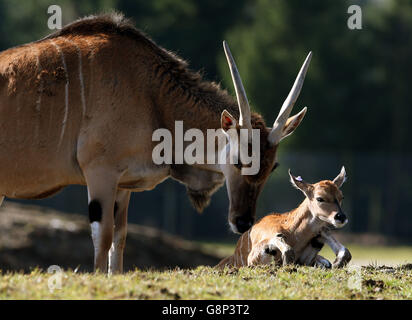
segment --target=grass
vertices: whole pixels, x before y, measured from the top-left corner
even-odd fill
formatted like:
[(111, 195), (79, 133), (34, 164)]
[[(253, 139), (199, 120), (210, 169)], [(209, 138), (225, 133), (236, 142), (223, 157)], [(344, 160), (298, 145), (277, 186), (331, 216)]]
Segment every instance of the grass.
[[(53, 280), (57, 277), (37, 269), (28, 274), (16, 273), (0, 273), (0, 299), (236, 299), (412, 299), (412, 263), (405, 264), (412, 261), (412, 249), (408, 247), (365, 247), (352, 245), (348, 246), (352, 253), (354, 265), (364, 265), (356, 268), (349, 267), (338, 270), (327, 270), (308, 267), (290, 266), (285, 267), (267, 266), (248, 268), (218, 270), (207, 266), (189, 270), (178, 269), (165, 271), (147, 270), (138, 270), (121, 275), (112, 276), (78, 273), (68, 271), (61, 273), (61, 288), (49, 291), (49, 283), (56, 284)], [(224, 244), (202, 243), (203, 247), (224, 257), (233, 252), (234, 244)], [(333, 260), (333, 252), (326, 250), (321, 254)], [(378, 266), (385, 262), (389, 266)]]
[(35, 270), (29, 274), (8, 273), (0, 276), (0, 299), (412, 299), (412, 264), (402, 267), (363, 267), (358, 274), (348, 269), (334, 270), (327, 270), (305, 267), (289, 266), (285, 267), (265, 266), (253, 268), (242, 268), (238, 270), (225, 269), (221, 271), (208, 267), (199, 267), (193, 270), (145, 271), (138, 270), (122, 275), (112, 276), (88, 274), (78, 274), (70, 271), (62, 273), (61, 289), (50, 291), (48, 285), (52, 276), (39, 270)]
[[(412, 247), (408, 246), (364, 246), (356, 245), (352, 244), (347, 246), (351, 253), (353, 258), (352, 260), (352, 264), (362, 265), (377, 264), (394, 265), (405, 264), (412, 261)], [(331, 249), (325, 246), (321, 254), (331, 260), (334, 260), (334, 255)]]
[[(361, 265), (365, 266), (370, 264), (377, 265), (387, 265), (394, 266), (407, 263), (412, 261), (412, 246), (368, 246), (362, 245), (350, 244), (346, 246), (352, 254), (352, 258), (351, 265)], [(205, 250), (223, 257), (233, 254), (236, 244), (231, 243), (198, 242)], [(335, 257), (334, 253), (328, 246), (324, 246), (320, 254), (331, 261), (333, 261)]]

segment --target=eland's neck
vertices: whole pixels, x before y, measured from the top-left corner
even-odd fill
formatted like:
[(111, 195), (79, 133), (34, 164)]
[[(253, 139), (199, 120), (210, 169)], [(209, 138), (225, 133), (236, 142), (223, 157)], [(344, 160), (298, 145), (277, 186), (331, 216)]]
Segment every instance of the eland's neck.
[(318, 220), (311, 211), (309, 203), (309, 199), (306, 198), (300, 205), (299, 207), (289, 213), (291, 221), (290, 228), (289, 230), (295, 234), (305, 234), (309, 237), (316, 235), (322, 227), (322, 222)]

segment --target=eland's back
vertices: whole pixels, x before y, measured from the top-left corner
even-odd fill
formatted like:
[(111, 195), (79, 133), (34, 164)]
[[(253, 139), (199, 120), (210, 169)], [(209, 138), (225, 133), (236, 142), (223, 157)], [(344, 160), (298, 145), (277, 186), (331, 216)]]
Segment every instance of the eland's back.
[[(51, 194), (68, 184), (85, 184), (81, 169), (81, 162), (100, 154), (116, 162), (116, 155), (127, 153), (150, 154), (149, 158), (141, 161), (151, 163), (151, 152), (143, 152), (152, 148), (151, 135), (157, 124), (151, 98), (153, 88), (152, 77), (147, 74), (153, 70), (153, 60), (159, 59), (152, 47), (152, 43), (142, 35), (140, 41), (123, 33), (109, 29), (116, 23), (104, 18), (79, 21), (39, 41), (10, 49), (0, 53), (0, 182), (0, 195), (19, 198), (41, 198)], [(137, 119), (142, 125), (138, 127), (134, 124)], [(133, 72), (131, 72), (129, 63), (133, 63)]]

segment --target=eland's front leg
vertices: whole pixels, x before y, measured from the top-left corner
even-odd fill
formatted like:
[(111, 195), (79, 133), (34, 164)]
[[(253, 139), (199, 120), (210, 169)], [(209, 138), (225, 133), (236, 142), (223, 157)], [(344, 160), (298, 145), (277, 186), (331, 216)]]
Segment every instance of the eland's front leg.
[(343, 267), (349, 263), (352, 257), (348, 249), (346, 248), (329, 233), (329, 232), (324, 231), (321, 233), (323, 240), (324, 238), (325, 243), (327, 243), (335, 253), (336, 257), (335, 261), (333, 263), (333, 267), (335, 268), (339, 268)]
[(127, 215), (131, 192), (124, 190), (119, 190), (117, 194), (115, 205), (114, 217), (114, 236), (111, 248), (109, 254), (109, 274), (123, 273), (123, 254), (126, 242), (127, 230)]
[(298, 260), (299, 264), (308, 266), (312, 266), (326, 268), (331, 268), (332, 264), (325, 258), (318, 254), (322, 249), (324, 245), (325, 240), (320, 234), (312, 239), (302, 252)]
[(317, 255), (315, 258), (315, 260), (313, 266), (321, 268), (325, 268), (328, 269), (332, 268), (332, 265), (329, 260), (320, 255)]
[(308, 266), (312, 266), (314, 263), (317, 255), (321, 250), (324, 244), (321, 240), (321, 236), (315, 236), (310, 242), (303, 250), (298, 260), (298, 263), (304, 265)]
[(89, 211), (89, 217), (94, 248), (94, 271), (107, 272), (108, 253), (112, 244), (114, 224), (114, 209), (115, 199), (117, 191), (118, 177), (116, 174), (111, 174), (109, 170), (105, 170), (102, 168), (84, 171), (88, 189)]

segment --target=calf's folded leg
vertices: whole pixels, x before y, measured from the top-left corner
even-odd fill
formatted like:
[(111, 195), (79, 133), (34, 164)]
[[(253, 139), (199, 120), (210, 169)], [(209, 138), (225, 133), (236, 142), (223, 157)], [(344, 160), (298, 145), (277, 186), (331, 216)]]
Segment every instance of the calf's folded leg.
[(324, 242), (328, 244), (334, 252), (336, 256), (336, 258), (334, 262), (333, 263), (333, 268), (339, 268), (343, 267), (349, 263), (352, 257), (348, 249), (346, 248), (329, 233), (331, 232), (326, 231), (322, 231), (321, 234), (322, 237)]
[(275, 251), (276, 249), (280, 250), (282, 258), (282, 262), (284, 266), (295, 262), (295, 254), (293, 249), (290, 245), (286, 243), (285, 238), (283, 234), (278, 233), (269, 241), (266, 249), (264, 250)]

